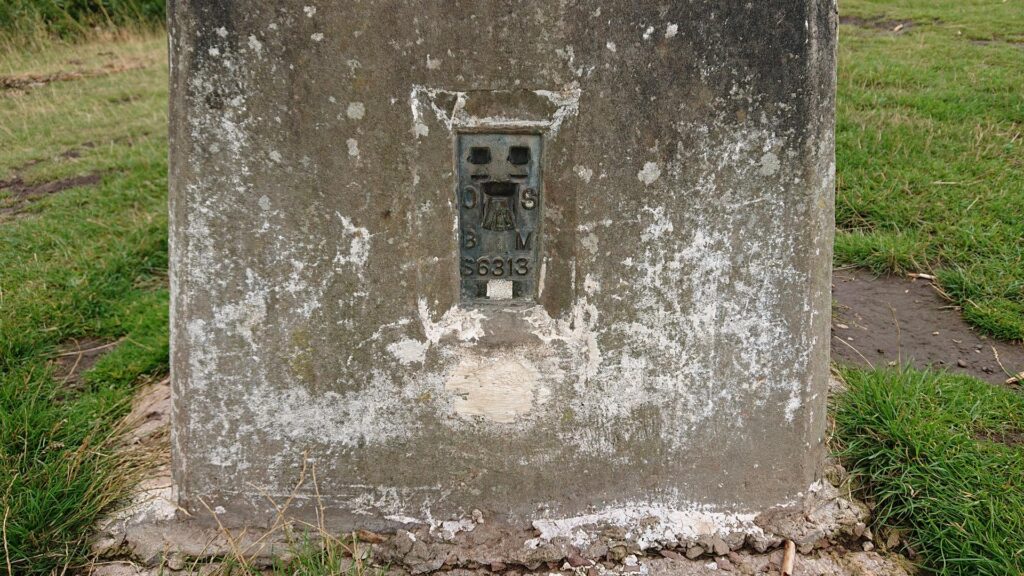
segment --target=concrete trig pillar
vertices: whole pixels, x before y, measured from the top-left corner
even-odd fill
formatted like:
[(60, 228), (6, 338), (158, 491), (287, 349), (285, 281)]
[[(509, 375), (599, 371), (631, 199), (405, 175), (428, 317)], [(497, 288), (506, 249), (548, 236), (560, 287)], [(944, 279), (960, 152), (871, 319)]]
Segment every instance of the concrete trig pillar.
[[(202, 517), (210, 507), (226, 525), (267, 522), (276, 512), (270, 500), (297, 494), (288, 513), (313, 518), (321, 506), (331, 527), (387, 529), (484, 517), (516, 526), (577, 527), (604, 521), (630, 526), (650, 517), (670, 535), (751, 530), (754, 514), (796, 501), (813, 485), (822, 458), (828, 361), (834, 169), (833, 144), (835, 8), (830, 0), (663, 2), (360, 2), (171, 0), (171, 207), (175, 479), (182, 507)], [(295, 489), (304, 466), (308, 482)]]

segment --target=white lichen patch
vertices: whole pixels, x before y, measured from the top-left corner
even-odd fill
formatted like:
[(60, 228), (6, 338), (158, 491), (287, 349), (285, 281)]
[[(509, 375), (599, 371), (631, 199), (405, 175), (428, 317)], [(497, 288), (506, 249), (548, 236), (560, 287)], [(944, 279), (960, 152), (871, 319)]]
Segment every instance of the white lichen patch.
[(759, 164), (760, 167), (758, 173), (763, 176), (771, 176), (776, 174), (780, 167), (780, 160), (777, 155), (771, 152), (767, 152), (761, 156)]
[(593, 176), (593, 170), (584, 166), (578, 165), (574, 167), (574, 171), (578, 177), (586, 183), (590, 183)]
[(671, 23), (666, 26), (665, 38), (671, 38), (675, 37), (678, 33), (678, 25), (674, 23)]
[(258, 56), (262, 55), (263, 44), (259, 41), (255, 35), (249, 35), (247, 46)]
[(439, 320), (435, 322), (431, 318), (431, 314), (425, 298), (419, 298), (418, 303), (419, 318), (424, 333), (430, 343), (436, 344), (446, 337), (452, 337), (460, 341), (470, 341), (478, 339), (484, 335), (483, 322), (484, 318), (483, 314), (476, 310), (454, 307), (445, 312)]
[(387, 350), (402, 364), (423, 363), (425, 359), (428, 348), (428, 343), (412, 339), (403, 339), (392, 343), (387, 346)]
[[(257, 375), (245, 392), (242, 407), (254, 418), (269, 437), (302, 443), (330, 438), (332, 445), (340, 447), (356, 447), (364, 443), (381, 444), (397, 438), (403, 438), (416, 429), (419, 411), (423, 409), (416, 401), (423, 388), (419, 386), (401, 386), (391, 377), (379, 371), (372, 371), (359, 389), (340, 392), (330, 390), (314, 393), (299, 385), (293, 385), (283, 389), (269, 384)], [(233, 461), (223, 464), (238, 466), (242, 455), (235, 455)], [(429, 381), (424, 381), (420, 386), (430, 386)]]
[(657, 163), (648, 161), (644, 165), (641, 170), (637, 174), (637, 178), (646, 185), (651, 185), (661, 176), (661, 169)]
[(721, 536), (737, 532), (759, 535), (764, 531), (753, 522), (757, 514), (740, 514), (719, 512), (710, 507), (694, 505), (688, 508), (679, 508), (646, 504), (633, 504), (608, 508), (596, 513), (567, 518), (534, 520), (533, 526), (541, 535), (525, 542), (525, 546), (532, 548), (556, 538), (565, 538), (576, 547), (585, 548), (597, 537), (593, 528), (601, 526), (618, 526), (626, 529), (626, 539), (637, 543), (641, 550), (656, 547), (669, 547), (681, 541), (693, 541), (702, 536)]
[(580, 238), (580, 245), (588, 252), (592, 255), (596, 255), (598, 251), (599, 239), (597, 235), (593, 233), (588, 233)]
[(564, 345), (577, 371), (574, 385), (578, 394), (585, 391), (588, 380), (598, 374), (602, 361), (602, 356), (598, 340), (598, 312), (596, 307), (588, 302), (586, 298), (579, 298), (568, 315), (561, 318), (552, 318), (543, 307), (537, 306), (530, 309), (526, 314), (525, 318), (532, 328), (531, 333), (546, 345), (559, 344)]
[(358, 141), (354, 138), (350, 138), (346, 140), (349, 157), (358, 157), (359, 155)]
[(354, 120), (359, 120), (363, 119), (365, 112), (365, 105), (361, 102), (350, 102), (347, 107), (346, 112), (347, 117)]
[(370, 251), (370, 232), (365, 228), (355, 226), (350, 219), (340, 214), (335, 213), (342, 225), (342, 237), (349, 237), (349, 250), (344, 254), (339, 252), (334, 259), (335, 265), (353, 265), (360, 270), (366, 266)]
[(641, 241), (646, 242), (658, 239), (674, 231), (674, 226), (671, 219), (667, 214), (665, 207), (659, 206), (654, 208), (647, 206), (643, 210), (652, 216), (653, 221), (641, 234)]

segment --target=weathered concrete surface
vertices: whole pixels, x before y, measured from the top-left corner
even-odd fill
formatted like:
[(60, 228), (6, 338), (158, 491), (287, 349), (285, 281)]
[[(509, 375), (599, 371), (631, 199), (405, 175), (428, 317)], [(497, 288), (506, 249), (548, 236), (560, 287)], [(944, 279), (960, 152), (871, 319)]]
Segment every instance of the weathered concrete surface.
[[(777, 510), (763, 514), (755, 521), (760, 532), (719, 535), (709, 532), (694, 536), (661, 533), (654, 518), (633, 524), (606, 524), (579, 528), (567, 536), (545, 521), (537, 521), (533, 530), (511, 527), (472, 513), (468, 519), (398, 531), (393, 534), (356, 533), (360, 544), (352, 550), (363, 566), (386, 566), (392, 575), (417, 574), (438, 570), (461, 576), (561, 572), (578, 576), (610, 573), (675, 574), (705, 574), (715, 570), (752, 574), (772, 570), (777, 573), (781, 562), (781, 538), (793, 538), (797, 551), (796, 574), (902, 576), (909, 562), (897, 554), (876, 551), (865, 505), (842, 496), (849, 493), (849, 477), (841, 466), (833, 463), (826, 467), (827, 481), (807, 500), (787, 514)], [(285, 508), (269, 530), (220, 527), (177, 514), (166, 447), (170, 408), (167, 380), (142, 390), (134, 405), (125, 436), (131, 446), (142, 446), (158, 455), (151, 473), (139, 482), (128, 505), (111, 513), (98, 524), (91, 543), (94, 560), (89, 573), (101, 576), (191, 574), (216, 574), (226, 560), (262, 568), (293, 555), (310, 532), (317, 539), (319, 529), (291, 520)], [(878, 551), (887, 548), (891, 534), (878, 540)]]
[[(392, 2), (330, 3), (172, 0), (171, 5), (171, 241), (174, 476), (182, 509), (198, 515), (209, 507), (225, 525), (271, 521), (275, 503), (295, 493), (290, 509), (311, 519), (321, 507), (332, 527), (383, 529), (484, 517), (524, 528), (537, 521), (577, 525), (595, 517), (631, 523), (653, 517), (669, 534), (757, 532), (755, 517), (770, 506), (797, 504), (815, 483), (823, 442), (827, 369), (833, 184), (834, 2), (827, 0), (664, 2)], [(460, 305), (454, 138), (459, 131), (532, 130), (543, 134), (543, 235), (537, 304), (497, 308)]]

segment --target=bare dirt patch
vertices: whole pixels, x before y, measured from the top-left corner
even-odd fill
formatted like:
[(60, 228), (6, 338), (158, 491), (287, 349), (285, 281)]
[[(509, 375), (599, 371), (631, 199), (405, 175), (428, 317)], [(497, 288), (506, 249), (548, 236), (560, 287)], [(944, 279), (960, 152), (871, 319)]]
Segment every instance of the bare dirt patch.
[(984, 440), (1003, 444), (1011, 447), (1020, 446), (1024, 446), (1024, 431), (1010, 430), (1011, 431), (990, 432), (988, 431), (974, 435), (975, 440)]
[(73, 389), (80, 389), (82, 382), (82, 377), (84, 373), (93, 367), (100, 358), (114, 348), (121, 341), (110, 341), (94, 338), (86, 338), (68, 342), (61, 346), (57, 355), (53, 361), (54, 369), (54, 378), (61, 381), (66, 387)]
[(43, 74), (34, 73), (0, 76), (0, 93), (10, 91), (17, 93), (23, 93), (33, 88), (41, 87), (54, 82), (68, 81), (105, 76), (145, 68), (151, 63), (140, 61), (127, 61), (125, 62), (109, 63), (99, 68), (69, 70)]
[(833, 299), (835, 303), (832, 326), (832, 356), (837, 362), (862, 366), (882, 367), (888, 365), (909, 364), (918, 368), (928, 367), (966, 374), (993, 383), (1004, 383), (1012, 375), (1024, 370), (1024, 344), (994, 340), (978, 333), (963, 320), (959, 310), (943, 298), (928, 280), (891, 277), (874, 277), (871, 273), (858, 270), (836, 270), (833, 279)]
[(93, 172), (88, 174), (57, 180), (34, 184), (27, 183), (19, 176), (6, 180), (0, 180), (0, 191), (8, 191), (11, 197), (0, 202), (0, 218), (18, 213), (24, 209), (32, 200), (72, 188), (91, 185), (99, 183), (102, 177), (101, 173)]
[(1015, 47), (1024, 51), (1024, 41), (1013, 39), (1001, 39), (995, 40), (975, 39), (971, 40), (971, 44), (981, 46), (999, 46), (997, 47), (1008, 46)]
[(844, 16), (840, 16), (839, 20), (841, 24), (856, 26), (861, 28), (865, 28), (888, 31), (895, 33), (900, 33), (916, 25), (912, 20), (898, 20), (886, 19), (880, 16), (870, 17)]

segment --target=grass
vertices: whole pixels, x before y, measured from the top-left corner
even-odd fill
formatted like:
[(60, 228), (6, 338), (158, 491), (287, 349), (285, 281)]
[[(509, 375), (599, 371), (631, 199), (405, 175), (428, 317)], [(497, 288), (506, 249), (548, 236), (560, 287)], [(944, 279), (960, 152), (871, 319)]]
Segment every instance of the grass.
[[(888, 25), (873, 21), (841, 26), (837, 115), (837, 159), (838, 171), (836, 263), (864, 266), (879, 273), (932, 272), (946, 292), (963, 309), (966, 319), (983, 331), (1003, 339), (1024, 340), (1024, 90), (1024, 11), (1019, 1), (908, 0), (889, 2), (859, 0), (841, 3), (842, 16), (881, 17)], [(899, 34), (889, 31), (894, 22), (911, 22)]]
[[(165, 71), (162, 37), (146, 37), (116, 45), (86, 44), (4, 59), (4, 75), (72, 68), (127, 71), (0, 93), (0, 172), (5, 180), (17, 175), (28, 185), (88, 174), (101, 175), (96, 186), (69, 189), (23, 204), (7, 190), (0, 191), (0, 210), (18, 205), (25, 211), (15, 216), (0, 214), (0, 499), (4, 519), (3, 536), (15, 574), (43, 574), (85, 561), (84, 537), (99, 514), (124, 493), (132, 467), (126, 454), (115, 452), (117, 424), (141, 378), (167, 370), (166, 210)], [(84, 337), (122, 341), (85, 374), (81, 386), (70, 388), (54, 377), (51, 360), (63, 343)]]
[[(384, 568), (370, 566), (366, 560), (369, 550), (367, 545), (360, 543), (354, 534), (350, 537), (334, 537), (320, 528), (314, 532), (315, 538), (308, 535), (296, 535), (288, 554), (274, 560), (269, 572), (276, 576), (382, 576), (388, 571)], [(216, 572), (220, 576), (265, 576), (267, 572), (248, 563), (244, 557), (233, 557), (221, 562)]]
[(904, 529), (911, 547), (921, 554), (927, 567), (942, 575), (1005, 576), (1024, 574), (1024, 395), (967, 377), (907, 370), (862, 371), (848, 370), (843, 373), (850, 390), (839, 398), (834, 414), (841, 455), (848, 468), (864, 482), (864, 494), (874, 501), (875, 523)]
[[(136, 456), (116, 450), (119, 423), (137, 386), (167, 370), (166, 207), (166, 91), (165, 38), (144, 30), (157, 20), (130, 15), (150, 0), (106, 2), (106, 10), (45, 16), (36, 9), (73, 5), (65, 0), (16, 0), (0, 4), (0, 75), (21, 87), (0, 91), (0, 180), (21, 179), (22, 187), (92, 175), (98, 182), (27, 200), (0, 189), (0, 526), (14, 574), (48, 574), (89, 562), (84, 537), (99, 514), (124, 495), (138, 466)], [(1018, 0), (843, 0), (841, 14), (862, 19), (841, 29), (837, 133), (838, 186), (836, 262), (867, 267), (880, 273), (932, 272), (972, 324), (1007, 340), (1024, 338), (1024, 95), (1024, 13)], [(902, 528), (927, 567), (939, 574), (1020, 574), (1022, 499), (1020, 447), (986, 440), (1021, 428), (1020, 396), (967, 378), (899, 370), (872, 372), (845, 371), (851, 391), (836, 405), (836, 442), (877, 508), (879, 522)], [(117, 343), (73, 388), (57, 377), (52, 361), (66, 342), (84, 338)], [(347, 573), (343, 550), (306, 543), (275, 569), (282, 574)], [(910, 22), (897, 34), (891, 21)], [(251, 570), (240, 560), (235, 573)]]
[(42, 47), (55, 38), (62, 39), (80, 39), (95, 37), (98, 33), (118, 31), (128, 28), (135, 30), (150, 29), (163, 25), (165, 17), (165, 0), (4, 0), (0, 5), (0, 47), (15, 48)]

